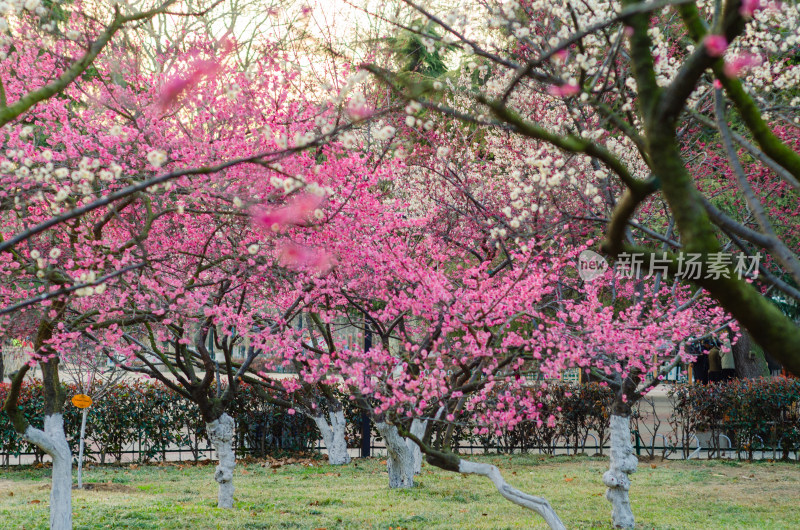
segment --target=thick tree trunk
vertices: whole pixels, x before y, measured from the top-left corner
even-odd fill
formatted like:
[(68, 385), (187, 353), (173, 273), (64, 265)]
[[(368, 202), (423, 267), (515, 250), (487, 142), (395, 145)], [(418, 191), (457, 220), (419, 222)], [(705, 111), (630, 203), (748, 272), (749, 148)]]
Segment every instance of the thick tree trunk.
[(414, 455), (406, 441), (398, 432), (396, 426), (388, 424), (384, 422), (376, 422), (376, 429), (384, 439), (387, 450), (387, 469), (389, 476), (389, 488), (412, 488), (414, 484), (413, 480), (414, 474)]
[(329, 412), (330, 424), (323, 415), (312, 417), (319, 429), (328, 452), (328, 462), (332, 465), (341, 465), (348, 464), (351, 460), (347, 447), (345, 435), (346, 420), (342, 410)]
[(23, 436), (27, 441), (37, 446), (52, 458), (53, 462), (50, 502), (50, 530), (68, 530), (72, 528), (71, 494), (72, 488), (72, 456), (64, 430), (63, 416), (59, 413), (45, 415), (44, 421), (44, 431), (28, 426)]
[(630, 480), (629, 475), (636, 471), (638, 462), (631, 443), (630, 416), (612, 413), (610, 417), (610, 468), (603, 476), (603, 482), (608, 488), (605, 496), (612, 505), (612, 521), (615, 528), (633, 528), (636, 523), (631, 508), (629, 496)]
[(737, 342), (731, 345), (731, 348), (735, 363), (736, 376), (741, 379), (751, 379), (760, 377), (768, 374), (767, 364), (763, 354), (752, 341), (750, 334), (741, 329), (741, 334)]
[(236, 463), (232, 444), (235, 432), (235, 421), (224, 412), (218, 419), (207, 424), (207, 430), (210, 441), (214, 447), (220, 464), (216, 467), (215, 478), (219, 485), (218, 498), (218, 508), (233, 508), (234, 489), (233, 480), (233, 474)]
[[(412, 454), (413, 460), (414, 474), (420, 474), (423, 457), (420, 447), (411, 439), (407, 437), (406, 443)], [(422, 439), (426, 430), (428, 421), (424, 420), (414, 419), (410, 427), (410, 433), (420, 439)]]

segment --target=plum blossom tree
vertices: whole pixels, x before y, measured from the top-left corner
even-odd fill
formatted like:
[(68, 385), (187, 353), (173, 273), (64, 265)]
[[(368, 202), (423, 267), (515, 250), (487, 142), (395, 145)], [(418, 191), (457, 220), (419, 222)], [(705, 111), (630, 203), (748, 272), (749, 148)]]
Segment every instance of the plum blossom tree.
[[(54, 471), (51, 527), (70, 527), (71, 456), (63, 434), (64, 391), (59, 382), (58, 357), (88, 337), (95, 342), (98, 354), (106, 353), (127, 367), (137, 358), (154, 377), (160, 374), (143, 352), (145, 341), (172, 341), (172, 364), (160, 348), (149, 347), (148, 351), (172, 368), (172, 386), (200, 405), (223, 462), (218, 470), (221, 506), (232, 504), (231, 472), (234, 461), (229, 439), (234, 425), (224, 409), (251, 359), (235, 368), (227, 358), (228, 393), (215, 397), (208, 392), (217, 370), (205, 340), (222, 341), (222, 351), (230, 353), (236, 338), (225, 334), (245, 322), (226, 321), (225, 310), (246, 304), (256, 322), (282, 319), (263, 304), (269, 299), (268, 287), (280, 277), (268, 274), (286, 249), (258, 244), (249, 210), (273, 210), (279, 202), (293, 217), (279, 222), (315, 224), (329, 185), (358, 174), (361, 156), (345, 152), (340, 144), (324, 146), (351, 123), (341, 121), (341, 103), (322, 105), (296, 92), (295, 71), (286, 72), (268, 55), (244, 73), (228, 57), (237, 44), (230, 40), (190, 42), (185, 50), (170, 50), (173, 68), (162, 75), (141, 71), (137, 62), (118, 55), (112, 62), (95, 59), (93, 75), (67, 86), (23, 115), (24, 123), (6, 129), (2, 179), (2, 300), (3, 336), (13, 330), (6, 322), (21, 315), (31, 316), (29, 329), (13, 329), (15, 335), (34, 338), (34, 358), (15, 375), (5, 408), (18, 431), (54, 457)], [(45, 395), (45, 432), (29, 427), (17, 405), (18, 390), (31, 365), (38, 363), (43, 367)], [(29, 84), (8, 84), (9, 95), (37, 83), (35, 79)], [(24, 64), (27, 56), (14, 56)]]
[[(387, 444), (391, 486), (411, 487), (415, 463), (406, 441), (419, 445), (431, 463), (449, 470), (487, 475), (504, 494), (510, 491), (496, 469), (469, 463), (448, 452), (456, 421), (478, 422), (480, 433), (512, 429), (522, 421), (553, 421), (540, 416), (540, 375), (556, 378), (570, 366), (588, 370), (617, 390), (612, 415), (612, 465), (605, 477), (618, 525), (632, 519), (627, 494), (635, 464), (630, 444), (629, 407), (669, 370), (689, 358), (683, 344), (725, 324), (725, 315), (697, 290), (659, 275), (654, 290), (644, 289), (641, 277), (589, 284), (576, 277), (575, 262), (586, 244), (581, 239), (594, 233), (592, 224), (580, 219), (582, 210), (605, 200), (596, 186), (581, 184), (575, 176), (592, 165), (503, 135), (482, 135), (479, 144), (467, 129), (434, 127), (403, 130), (399, 137), (421, 135), (430, 146), (405, 159), (406, 169), (385, 186), (358, 195), (317, 233), (298, 232), (296, 236), (325, 243), (336, 265), (320, 278), (318, 270), (304, 282), (306, 297), (325, 327), (340, 321), (366, 322), (379, 340), (367, 353), (338, 343), (324, 351), (292, 336), (285, 339), (287, 355), (305, 360), (299, 377), (307, 382), (340, 379), (359, 403), (370, 410)], [(516, 492), (505, 496), (542, 514), (555, 528), (560, 524), (546, 501)], [(357, 240), (326, 236), (326, 230), (364, 234)], [(549, 173), (550, 169), (562, 170), (566, 182), (561, 187)], [(474, 157), (467, 143), (478, 144), (484, 153)], [(409, 104), (409, 116), (423, 108)]]
[[(463, 54), (458, 84), (395, 75), (389, 70), (371, 65), (370, 70), (423, 107), (481, 126), (496, 127), (548, 145), (568, 156), (581, 157), (606, 174), (601, 185), (608, 195), (590, 214), (605, 233), (600, 247), (611, 256), (640, 253), (651, 257), (664, 240), (668, 241), (669, 275), (683, 273), (680, 252), (698, 254), (705, 271), (721, 253), (725, 275), (701, 275), (693, 281), (713, 296), (770, 354), (792, 371), (800, 370), (796, 347), (800, 329), (772, 300), (797, 300), (798, 271), (796, 223), (782, 224), (794, 211), (798, 182), (799, 161), (794, 111), (797, 102), (788, 88), (797, 85), (797, 70), (792, 64), (798, 15), (793, 4), (730, 1), (721, 4), (685, 2), (628, 2), (609, 4), (519, 2), (487, 3), (483, 14), (456, 8), (442, 13), (407, 0), (409, 14), (397, 24), (424, 37), (431, 47), (456, 46)], [(763, 253), (768, 258), (757, 279), (736, 274), (734, 248), (744, 255)], [(423, 15), (437, 32), (402, 22)], [(639, 221), (655, 209), (666, 211), (653, 224)]]

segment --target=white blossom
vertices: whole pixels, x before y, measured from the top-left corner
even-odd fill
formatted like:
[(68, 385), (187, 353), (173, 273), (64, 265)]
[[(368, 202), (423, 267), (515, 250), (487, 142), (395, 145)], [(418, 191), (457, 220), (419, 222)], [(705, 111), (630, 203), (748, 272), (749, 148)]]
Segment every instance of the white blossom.
[(147, 158), (148, 162), (155, 168), (160, 168), (167, 160), (167, 156), (165, 152), (160, 150), (155, 150), (148, 153)]

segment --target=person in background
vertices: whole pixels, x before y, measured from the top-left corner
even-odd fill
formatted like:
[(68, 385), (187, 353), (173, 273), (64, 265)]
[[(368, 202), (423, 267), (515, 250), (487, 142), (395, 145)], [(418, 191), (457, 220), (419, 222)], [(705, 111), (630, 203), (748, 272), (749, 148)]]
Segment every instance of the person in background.
[(709, 380), (708, 371), (709, 367), (708, 362), (708, 357), (703, 347), (702, 342), (690, 342), (689, 350), (695, 357), (695, 361), (693, 361), (692, 371), (694, 380), (704, 385), (708, 384)]
[(719, 347), (713, 345), (708, 351), (709, 375), (709, 382), (717, 382), (722, 380), (722, 369), (720, 351)]
[(734, 355), (730, 344), (726, 342), (725, 347), (720, 351), (721, 367), (721, 380), (726, 381), (733, 380), (736, 376)]

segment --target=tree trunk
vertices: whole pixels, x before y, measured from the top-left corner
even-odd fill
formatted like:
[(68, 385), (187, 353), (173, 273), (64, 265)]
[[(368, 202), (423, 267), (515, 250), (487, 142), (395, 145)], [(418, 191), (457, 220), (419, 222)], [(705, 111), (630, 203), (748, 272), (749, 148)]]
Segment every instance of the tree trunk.
[[(406, 443), (412, 454), (414, 470), (414, 474), (420, 474), (423, 457), (421, 449), (414, 441), (407, 437)], [(428, 421), (424, 420), (414, 419), (410, 427), (410, 433), (420, 439), (422, 439), (426, 430)]]
[(50, 524), (51, 530), (72, 529), (71, 493), (72, 489), (72, 456), (64, 430), (63, 417), (60, 413), (45, 417), (45, 431), (50, 437), (56, 449), (51, 455), (53, 462), (50, 502)]
[(737, 343), (731, 345), (732, 353), (734, 357), (736, 376), (741, 379), (751, 379), (760, 377), (769, 373), (763, 353), (753, 342), (750, 336), (743, 328)]
[(387, 450), (387, 469), (389, 476), (389, 488), (412, 488), (414, 484), (413, 480), (414, 474), (414, 456), (405, 439), (399, 435), (397, 428), (384, 422), (376, 422), (376, 429), (384, 439)]
[(216, 467), (215, 478), (219, 485), (218, 498), (218, 507), (228, 509), (233, 508), (234, 487), (233, 482), (233, 473), (236, 463), (232, 444), (235, 432), (235, 421), (224, 412), (218, 419), (207, 424), (207, 430), (210, 441), (214, 447), (220, 464)]
[(27, 441), (37, 446), (51, 457), (53, 461), (50, 503), (50, 530), (70, 530), (72, 526), (71, 497), (72, 485), (72, 456), (64, 430), (63, 416), (59, 413), (45, 415), (44, 421), (44, 431), (28, 426), (23, 436)]
[(459, 458), (457, 471), (464, 474), (475, 474), (485, 476), (491, 480), (503, 497), (516, 504), (534, 511), (544, 518), (548, 525), (553, 530), (563, 530), (566, 528), (547, 500), (541, 497), (529, 495), (515, 488), (507, 483), (496, 466), (490, 464), (470, 462)]
[(615, 528), (634, 528), (635, 520), (631, 508), (629, 496), (630, 480), (629, 475), (636, 471), (638, 461), (633, 452), (633, 448), (631, 443), (630, 416), (612, 413), (610, 417), (610, 468), (603, 476), (603, 482), (607, 487), (606, 498), (612, 505), (612, 521)]
[(322, 436), (328, 452), (328, 461), (330, 465), (341, 465), (348, 464), (351, 460), (347, 448), (345, 433), (346, 422), (344, 414), (342, 410), (330, 412), (330, 425), (323, 415), (315, 416), (313, 418)]

